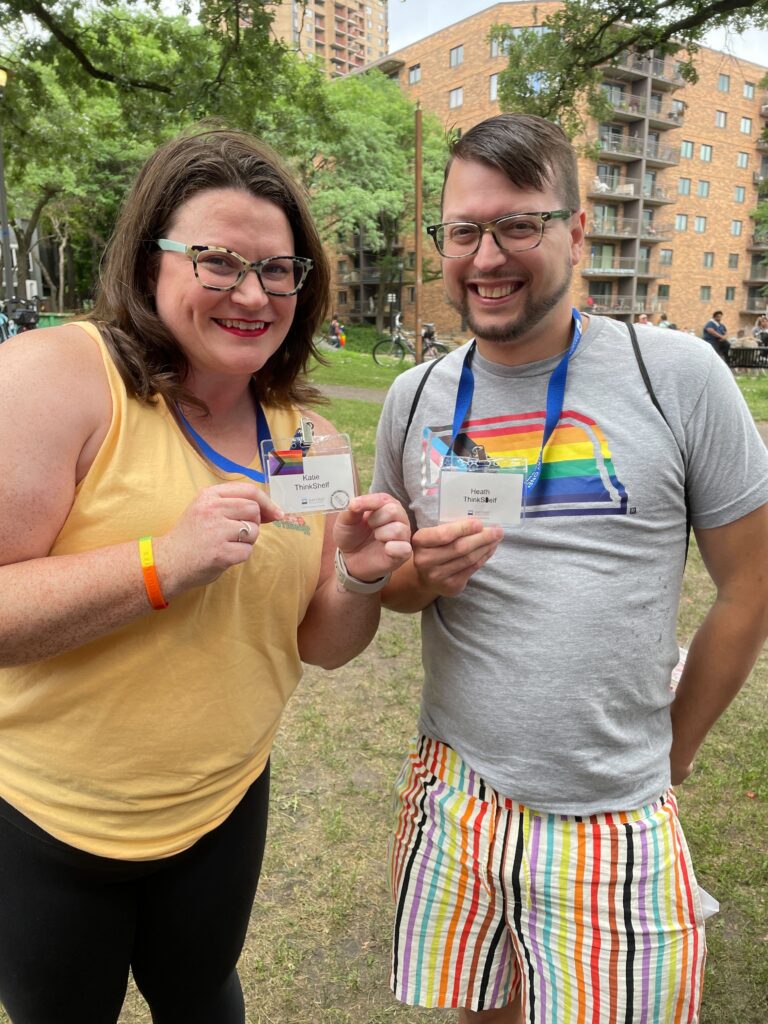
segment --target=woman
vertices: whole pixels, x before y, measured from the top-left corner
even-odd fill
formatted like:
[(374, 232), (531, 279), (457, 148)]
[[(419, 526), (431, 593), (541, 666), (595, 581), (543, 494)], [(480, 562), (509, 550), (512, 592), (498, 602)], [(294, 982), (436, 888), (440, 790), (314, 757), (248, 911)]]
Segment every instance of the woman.
[[(286, 517), (257, 483), (259, 436), (292, 437), (312, 389), (302, 382), (328, 299), (328, 266), (300, 191), (267, 148), (238, 132), (216, 131), (175, 139), (151, 156), (129, 195), (111, 243), (93, 313), (86, 322), (33, 333), (3, 346), (0, 363), (0, 582), (3, 595), (0, 652), (0, 998), (15, 1024), (106, 1024), (118, 1019), (130, 966), (157, 1024), (240, 1024), (245, 1016), (236, 968), (258, 879), (266, 827), (269, 752), (283, 706), (299, 679), (301, 660), (333, 669), (366, 647), (379, 621), (379, 588), (410, 553), (405, 513), (387, 494), (360, 496), (332, 522), (317, 514), (302, 521)], [(312, 413), (319, 434), (334, 427)], [(334, 579), (335, 548), (343, 553)]]
[(759, 347), (768, 347), (768, 316), (762, 315), (756, 319), (752, 333)]

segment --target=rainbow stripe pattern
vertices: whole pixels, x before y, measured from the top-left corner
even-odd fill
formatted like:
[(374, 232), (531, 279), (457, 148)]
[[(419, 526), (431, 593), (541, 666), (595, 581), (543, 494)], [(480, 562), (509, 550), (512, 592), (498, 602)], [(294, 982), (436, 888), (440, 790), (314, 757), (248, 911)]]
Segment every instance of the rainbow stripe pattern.
[(534, 1024), (697, 1024), (706, 952), (702, 914), (697, 885), (671, 793), (638, 810), (580, 817), (538, 813), (495, 793), (445, 744), (423, 737), (414, 746), (396, 788), (397, 822), (390, 852), (390, 881), (397, 906), (391, 984), (396, 997), (406, 1003), (428, 1007), (465, 1007), (477, 1011), (505, 1006), (520, 995), (525, 1022)]
[(300, 447), (296, 449), (282, 450), (272, 449), (268, 455), (268, 472), (270, 476), (281, 475), (303, 475), (303, 452)]
[[(595, 421), (575, 410), (564, 410), (544, 452), (541, 476), (526, 497), (525, 518), (554, 516), (623, 515), (627, 513), (628, 499), (625, 488), (618, 477), (604, 432)], [(536, 464), (541, 446), (545, 419), (544, 409), (534, 412), (467, 420), (456, 440), (455, 453), (468, 458), (476, 445), (483, 445), (489, 458), (507, 456), (527, 459), (529, 470)], [(424, 429), (422, 452), (422, 487), (429, 494), (437, 485), (440, 467), (449, 449), (452, 429), (450, 424)]]

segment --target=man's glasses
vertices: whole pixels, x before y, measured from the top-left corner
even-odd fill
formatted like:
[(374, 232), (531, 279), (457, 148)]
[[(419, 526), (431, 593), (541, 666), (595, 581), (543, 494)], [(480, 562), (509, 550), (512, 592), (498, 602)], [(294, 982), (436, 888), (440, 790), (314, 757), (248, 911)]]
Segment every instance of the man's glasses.
[(220, 291), (229, 291), (238, 287), (250, 271), (254, 271), (264, 292), (274, 296), (294, 296), (301, 288), (314, 263), (311, 259), (293, 256), (273, 256), (252, 263), (236, 252), (222, 247), (199, 245), (188, 245), (161, 237), (155, 242), (161, 250), (183, 253), (192, 261), (196, 278), (203, 288)]
[(574, 212), (567, 209), (534, 213), (509, 214), (484, 223), (465, 221), (448, 222), (427, 227), (427, 232), (431, 236), (440, 255), (446, 258), (461, 258), (473, 255), (478, 251), (484, 234), (489, 231), (500, 250), (510, 253), (526, 251), (537, 247), (542, 240), (546, 223), (551, 220), (568, 220)]

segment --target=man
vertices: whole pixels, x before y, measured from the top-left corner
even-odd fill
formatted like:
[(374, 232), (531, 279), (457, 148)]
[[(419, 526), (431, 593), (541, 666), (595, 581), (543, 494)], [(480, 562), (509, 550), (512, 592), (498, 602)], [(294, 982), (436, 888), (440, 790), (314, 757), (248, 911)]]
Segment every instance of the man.
[(719, 310), (713, 312), (711, 319), (705, 324), (702, 335), (703, 339), (709, 343), (726, 363), (729, 351), (731, 346), (726, 336), (727, 332), (726, 326), (722, 321), (723, 312)]
[[(390, 490), (411, 509), (414, 556), (384, 588), (385, 605), (403, 612), (421, 611), (425, 678), (419, 732), (397, 785), (398, 815), (390, 862), (396, 910), (392, 986), (401, 1001), (460, 1009), (460, 1024), (691, 1022), (698, 1017), (705, 946), (701, 903), (670, 786), (684, 781), (707, 731), (743, 684), (768, 631), (768, 456), (730, 374), (710, 350), (688, 336), (649, 327), (638, 333), (644, 363), (665, 419), (653, 404), (624, 324), (597, 316), (572, 314), (569, 290), (585, 239), (574, 153), (562, 130), (539, 118), (505, 113), (475, 126), (453, 145), (444, 183), (442, 224), (429, 229), (441, 254), (446, 294), (475, 334), (476, 346), (464, 345), (433, 366), (414, 408), (415, 393), (428, 367), (418, 367), (398, 378), (389, 393), (379, 428), (374, 488)], [(511, 455), (527, 460), (524, 514), (520, 528), (506, 530), (476, 516), (438, 523), (438, 510), (456, 477), (441, 471), (450, 449), (475, 468)], [(686, 509), (718, 594), (690, 649), (676, 695), (669, 680), (679, 658), (675, 622), (686, 552)]]
[(637, 316), (636, 323), (640, 325), (649, 325), (649, 318), (647, 314), (642, 313)]

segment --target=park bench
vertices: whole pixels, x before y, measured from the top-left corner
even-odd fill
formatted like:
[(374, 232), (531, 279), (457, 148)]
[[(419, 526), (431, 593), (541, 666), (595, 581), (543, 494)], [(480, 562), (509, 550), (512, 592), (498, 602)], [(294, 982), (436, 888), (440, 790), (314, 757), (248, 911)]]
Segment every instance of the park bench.
[(727, 361), (732, 370), (751, 370), (764, 371), (768, 370), (768, 350), (757, 348), (741, 348), (731, 347), (728, 353)]

